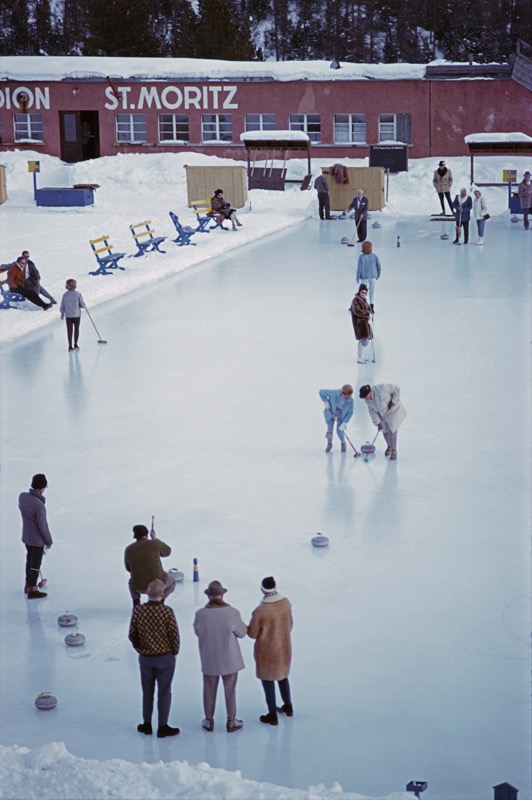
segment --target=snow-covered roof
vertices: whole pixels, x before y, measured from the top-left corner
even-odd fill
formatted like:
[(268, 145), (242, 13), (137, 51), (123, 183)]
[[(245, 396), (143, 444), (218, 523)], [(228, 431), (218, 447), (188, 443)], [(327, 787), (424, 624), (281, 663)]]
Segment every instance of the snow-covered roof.
[(285, 130), (278, 130), (266, 131), (250, 131), (240, 134), (240, 139), (242, 142), (251, 141), (255, 142), (261, 140), (265, 142), (277, 141), (281, 140), (286, 141), (302, 142), (307, 143), (310, 141), (309, 136), (305, 133), (301, 131)]
[(477, 133), (466, 135), (464, 138), (465, 144), (478, 143), (527, 142), (532, 143), (532, 137), (529, 136), (521, 132), (485, 132), (483, 133)]
[(108, 76), (115, 79), (140, 80), (233, 80), (280, 81), (311, 80), (315, 81), (368, 80), (422, 80), (425, 75), (425, 64), (358, 64), (341, 62), (340, 69), (331, 70), (329, 61), (244, 62), (185, 58), (128, 58), (108, 57), (10, 56), (0, 59), (0, 80), (34, 81), (71, 80), (105, 80)]

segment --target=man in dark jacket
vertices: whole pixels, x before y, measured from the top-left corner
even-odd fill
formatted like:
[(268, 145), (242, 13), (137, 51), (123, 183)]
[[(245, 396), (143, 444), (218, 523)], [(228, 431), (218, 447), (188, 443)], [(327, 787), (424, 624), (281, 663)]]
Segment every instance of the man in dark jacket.
[(470, 215), (472, 208), (472, 198), (468, 195), (467, 190), (468, 189), (462, 188), (453, 201), (453, 206), (455, 210), (456, 234), (453, 244), (460, 244), (460, 237), (462, 228), (464, 232), (464, 244), (468, 244)]
[(162, 568), (161, 557), (168, 557), (171, 553), (171, 548), (161, 540), (157, 539), (156, 534), (153, 527), (150, 533), (145, 525), (134, 525), (133, 534), (136, 541), (127, 547), (124, 554), (125, 569), (130, 573), (129, 588), (134, 606), (140, 605), (140, 594), (146, 594), (148, 585), (152, 580), (159, 579), (164, 583), (164, 599), (175, 589), (175, 579)]
[(31, 489), (27, 492), (20, 493), (18, 504), (22, 519), (22, 540), (27, 549), (25, 593), (28, 599), (36, 599), (46, 597), (47, 593), (38, 590), (38, 581), (42, 560), (45, 550), (52, 547), (53, 541), (48, 525), (46, 516), (44, 492), (47, 486), (47, 480), (45, 474), (35, 474), (32, 479)]
[(175, 669), (175, 661), (180, 648), (180, 639), (178, 626), (173, 610), (164, 605), (164, 583), (157, 579), (150, 582), (147, 588), (148, 603), (136, 607), (133, 612), (130, 625), (129, 638), (138, 653), (143, 697), (143, 722), (137, 726), (137, 730), (146, 735), (152, 734), (152, 717), (154, 701), (155, 683), (158, 689), (157, 705), (158, 709), (158, 738), (179, 735), (180, 729), (168, 726), (171, 698), (171, 684)]
[(369, 200), (364, 194), (362, 189), (358, 189), (355, 196), (346, 210), (346, 213), (354, 209), (356, 228), (357, 233), (358, 231), (358, 242), (363, 242), (367, 236), (367, 220), (369, 205)]
[(328, 179), (329, 173), (329, 169), (322, 169), (322, 174), (317, 177), (315, 181), (314, 186), (317, 192), (319, 208), (319, 217), (323, 220), (331, 220), (330, 208), (329, 187)]
[(48, 299), (53, 304), (57, 304), (57, 302), (42, 285), (40, 273), (35, 264), (30, 258), (29, 251), (25, 250), (21, 253), (22, 258), (26, 259), (27, 265), (25, 271), (25, 284), (26, 288), (33, 289), (37, 293)]

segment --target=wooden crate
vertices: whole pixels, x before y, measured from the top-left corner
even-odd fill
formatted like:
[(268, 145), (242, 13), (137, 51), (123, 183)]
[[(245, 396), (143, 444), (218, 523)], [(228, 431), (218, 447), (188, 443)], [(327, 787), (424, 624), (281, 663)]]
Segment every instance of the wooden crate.
[(358, 189), (362, 189), (369, 202), (369, 211), (379, 210), (385, 206), (385, 170), (380, 167), (372, 167), (354, 168), (348, 167), (347, 172), (349, 179), (349, 184), (335, 184), (334, 176), (329, 175), (331, 210), (338, 212), (346, 209), (353, 199)]
[(196, 201), (211, 198), (218, 187), (224, 190), (224, 199), (237, 209), (244, 207), (248, 201), (246, 171), (245, 167), (233, 166), (213, 166), (205, 167), (185, 165), (187, 184), (187, 192), (188, 206), (191, 207)]

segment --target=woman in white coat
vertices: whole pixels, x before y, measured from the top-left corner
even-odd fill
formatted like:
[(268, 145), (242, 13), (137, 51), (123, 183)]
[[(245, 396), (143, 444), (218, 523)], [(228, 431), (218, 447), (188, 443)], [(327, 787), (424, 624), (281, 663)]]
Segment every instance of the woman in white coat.
[(371, 418), (374, 423), (383, 433), (387, 446), (385, 455), (390, 456), (390, 460), (397, 460), (397, 431), (406, 416), (406, 412), (400, 399), (400, 386), (386, 383), (372, 386), (366, 385), (360, 387), (359, 397), (365, 401)]
[(473, 211), (473, 216), (476, 221), (479, 239), (476, 243), (478, 245), (483, 245), (484, 232), (486, 220), (489, 219), (489, 215), (486, 201), (479, 190), (477, 188), (474, 192)]

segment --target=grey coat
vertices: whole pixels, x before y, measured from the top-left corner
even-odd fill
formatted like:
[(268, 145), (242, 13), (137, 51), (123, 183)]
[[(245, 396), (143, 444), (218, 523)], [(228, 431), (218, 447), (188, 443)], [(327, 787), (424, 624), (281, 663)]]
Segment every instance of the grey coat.
[(196, 613), (193, 625), (195, 633), (198, 637), (202, 673), (206, 675), (225, 675), (235, 673), (245, 667), (237, 638), (243, 638), (247, 632), (247, 627), (243, 621), (238, 610), (226, 604), (209, 606), (199, 609)]
[(61, 317), (71, 318), (80, 317), (81, 315), (81, 308), (86, 308), (84, 301), (80, 292), (76, 290), (67, 290), (63, 295), (60, 307), (60, 311)]
[(26, 270), (24, 271), (25, 277), (25, 286), (28, 288), (35, 288), (35, 287), (40, 279), (40, 274), (34, 262), (28, 259), (27, 264)]
[(30, 488), (29, 491), (20, 494), (18, 503), (23, 522), (22, 533), (22, 540), (24, 544), (37, 547), (52, 546), (53, 540), (47, 522), (45, 504), (45, 499), (43, 495)]
[(323, 174), (318, 176), (315, 180), (314, 185), (315, 190), (319, 193), (329, 192), (329, 185), (326, 178)]

